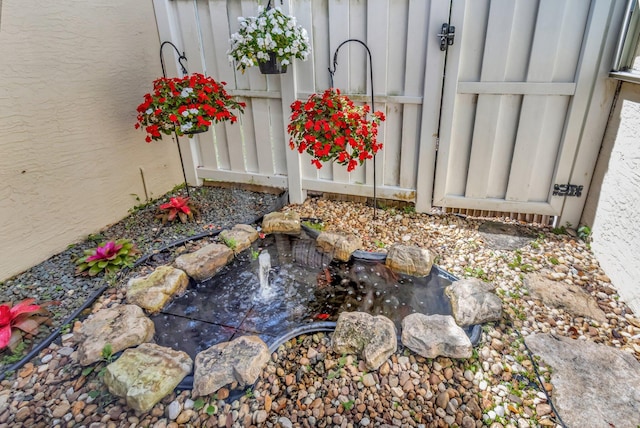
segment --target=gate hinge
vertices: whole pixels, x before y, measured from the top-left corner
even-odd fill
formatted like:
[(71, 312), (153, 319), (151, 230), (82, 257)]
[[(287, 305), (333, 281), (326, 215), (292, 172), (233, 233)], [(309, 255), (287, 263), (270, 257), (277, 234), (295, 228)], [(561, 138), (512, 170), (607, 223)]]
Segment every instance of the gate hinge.
[(440, 50), (443, 51), (447, 50), (448, 46), (452, 46), (454, 42), (455, 32), (455, 26), (451, 26), (447, 23), (443, 23), (441, 28), (441, 32), (436, 35), (440, 38)]
[(439, 137), (436, 137), (435, 144), (435, 150), (438, 151), (439, 147), (440, 139)]
[(553, 196), (561, 196), (578, 197), (582, 197), (582, 191), (584, 187), (583, 185), (563, 184), (554, 184)]

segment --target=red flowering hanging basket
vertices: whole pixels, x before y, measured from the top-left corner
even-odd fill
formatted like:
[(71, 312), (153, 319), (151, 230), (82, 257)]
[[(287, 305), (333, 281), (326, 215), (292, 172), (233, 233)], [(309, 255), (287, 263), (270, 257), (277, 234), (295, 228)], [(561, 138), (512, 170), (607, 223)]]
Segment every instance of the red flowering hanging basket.
[(304, 102), (297, 100), (291, 106), (292, 113), (288, 131), (291, 137), (289, 143), (291, 149), (297, 149), (299, 153), (307, 152), (312, 158), (311, 162), (320, 170), (323, 162), (336, 162), (347, 167), (347, 171), (351, 172), (359, 165), (371, 158), (382, 148), (382, 144), (377, 142), (378, 126), (386, 118), (382, 112), (376, 111), (368, 118), (370, 109), (368, 105), (356, 106), (350, 98), (341, 94), (339, 90), (331, 88), (327, 90), (322, 94), (313, 94)]
[(238, 120), (232, 109), (242, 113), (246, 103), (236, 101), (224, 88), (225, 82), (217, 82), (212, 78), (198, 73), (194, 73), (180, 78), (159, 78), (153, 82), (153, 92), (144, 95), (144, 102), (138, 106), (136, 128), (142, 127), (147, 133), (146, 142), (162, 139), (162, 134), (171, 135), (174, 131), (180, 136), (187, 134), (193, 134), (206, 131), (212, 123), (227, 121), (233, 123)]

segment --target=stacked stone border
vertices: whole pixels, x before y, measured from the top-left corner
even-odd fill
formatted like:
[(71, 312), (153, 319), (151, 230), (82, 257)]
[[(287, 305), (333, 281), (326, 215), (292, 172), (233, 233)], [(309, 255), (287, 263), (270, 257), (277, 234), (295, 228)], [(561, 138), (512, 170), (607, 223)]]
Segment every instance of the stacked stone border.
[[(194, 372), (192, 396), (207, 396), (230, 384), (232, 389), (254, 384), (270, 357), (270, 348), (257, 336), (242, 336), (229, 342), (221, 342), (199, 353), (193, 362), (187, 353), (153, 344), (154, 324), (146, 315), (157, 313), (174, 297), (184, 292), (190, 277), (199, 282), (212, 277), (238, 254), (258, 239), (260, 232), (249, 225), (241, 224), (220, 233), (219, 240), (224, 243), (213, 243), (176, 258), (172, 266), (161, 265), (148, 275), (129, 279), (127, 286), (127, 302), (98, 312), (83, 322), (73, 335), (78, 347), (79, 364), (86, 366), (102, 360), (104, 347), (108, 344), (114, 354), (123, 351), (121, 357), (107, 365), (104, 381), (111, 393), (125, 399), (129, 406), (141, 412), (147, 411), (174, 389), (189, 373)], [(494, 286), (473, 278), (454, 282), (445, 290), (452, 303), (453, 316), (412, 314), (402, 320), (402, 345), (427, 359), (442, 356), (453, 358), (471, 358), (473, 344), (462, 328), (499, 320), (502, 315), (502, 301), (493, 292)], [(343, 312), (338, 317), (332, 339), (334, 352), (358, 355), (370, 370), (377, 370), (397, 349), (398, 333), (392, 321), (383, 316), (374, 316), (361, 312)], [(384, 257), (385, 264), (396, 272), (416, 276), (427, 276), (433, 267), (433, 255), (428, 249), (397, 244), (392, 246)], [(338, 260), (347, 261), (357, 252), (362, 257), (362, 242), (357, 236), (320, 231), (315, 237), (317, 246)], [(260, 233), (300, 234), (302, 229), (298, 214), (290, 212), (274, 212), (264, 216)], [(373, 259), (382, 259), (381, 255), (372, 255)]]

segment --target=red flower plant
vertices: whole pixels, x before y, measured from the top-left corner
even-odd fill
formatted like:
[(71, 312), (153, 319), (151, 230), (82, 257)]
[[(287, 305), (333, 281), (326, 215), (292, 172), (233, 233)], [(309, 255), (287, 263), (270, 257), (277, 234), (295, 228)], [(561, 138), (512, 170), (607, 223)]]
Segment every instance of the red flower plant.
[(224, 121), (237, 122), (237, 117), (231, 110), (237, 109), (241, 114), (246, 104), (235, 100), (224, 88), (225, 82), (217, 82), (212, 78), (198, 73), (194, 73), (181, 78), (159, 78), (153, 82), (154, 91), (144, 95), (144, 102), (137, 107), (137, 119), (136, 128), (143, 127), (147, 133), (146, 142), (163, 138), (161, 134), (170, 135), (175, 131), (179, 136), (205, 131), (214, 123)]
[(306, 102), (296, 100), (291, 106), (291, 121), (287, 129), (291, 137), (289, 143), (291, 149), (296, 149), (301, 153), (306, 152), (313, 157), (311, 161), (319, 170), (322, 166), (322, 162), (335, 161), (342, 165), (346, 165), (349, 172), (353, 171), (358, 164), (362, 165), (366, 159), (371, 159), (382, 147), (382, 143), (377, 143), (378, 126), (385, 118), (384, 114), (379, 111), (374, 112), (372, 116), (368, 119), (369, 105), (357, 106), (345, 95), (341, 95), (339, 89), (327, 89), (323, 94), (312, 94)]
[(193, 219), (194, 211), (197, 211), (191, 202), (190, 202), (188, 197), (184, 198), (180, 197), (171, 197), (170, 202), (160, 205), (160, 210), (166, 211), (156, 216), (162, 220), (163, 224), (168, 221), (173, 221), (177, 216), (184, 224), (189, 219)]
[(8, 346), (13, 350), (22, 339), (22, 332), (32, 334), (37, 332), (39, 325), (49, 318), (45, 316), (35, 317), (32, 315), (41, 314), (45, 314), (48, 312), (42, 308), (43, 305), (34, 305), (35, 299), (29, 298), (13, 306), (7, 303), (0, 305), (0, 350)]

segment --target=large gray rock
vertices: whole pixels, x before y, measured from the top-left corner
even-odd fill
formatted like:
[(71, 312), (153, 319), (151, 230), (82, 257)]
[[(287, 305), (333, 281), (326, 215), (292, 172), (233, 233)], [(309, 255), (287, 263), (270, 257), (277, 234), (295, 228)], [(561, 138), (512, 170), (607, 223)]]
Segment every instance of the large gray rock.
[(497, 222), (486, 222), (480, 225), (478, 232), (489, 248), (501, 250), (515, 250), (526, 245), (535, 239), (534, 234), (528, 229), (522, 226), (514, 224), (509, 224)]
[(554, 387), (553, 402), (565, 424), (570, 427), (601, 427), (634, 428), (640, 426), (640, 363), (629, 354), (604, 345), (586, 341), (553, 336), (549, 334), (535, 334), (525, 338), (525, 342), (530, 349), (552, 368), (551, 382)]
[(435, 358), (439, 356), (443, 356), (451, 358), (469, 358), (472, 354), (472, 345), (470, 340), (462, 328), (457, 325), (453, 317), (446, 315), (427, 315), (419, 313), (413, 313), (404, 318), (402, 322), (402, 334), (401, 338), (403, 345), (420, 355), (427, 358)]
[(492, 292), (495, 288), (492, 284), (486, 283), (476, 278), (470, 278), (453, 282), (450, 286), (446, 287), (445, 292), (450, 299), (454, 318), (458, 325), (462, 327), (494, 321), (499, 321), (502, 316), (502, 300)]
[(147, 317), (138, 305), (120, 305), (113, 308), (105, 309), (98, 312), (92, 317), (83, 322), (79, 330), (73, 334), (78, 347), (78, 362), (84, 366), (89, 365), (102, 359), (102, 351), (108, 343), (111, 347), (112, 353), (116, 353), (123, 350), (152, 340), (155, 332), (154, 323)]
[(256, 241), (259, 235), (257, 230), (251, 226), (246, 224), (237, 224), (230, 230), (224, 230), (220, 233), (220, 237), (223, 241), (234, 244), (233, 251), (237, 254), (248, 248), (254, 241)]
[(262, 231), (265, 233), (275, 233), (298, 234), (301, 230), (301, 226), (299, 214), (295, 212), (275, 212), (264, 215), (262, 223)]
[(363, 359), (367, 367), (372, 370), (379, 368), (397, 349), (397, 339), (395, 326), (391, 320), (383, 316), (373, 316), (363, 312), (342, 312), (339, 316), (332, 338), (332, 347), (337, 354), (359, 354)]
[(321, 248), (323, 252), (330, 254), (335, 258), (341, 261), (347, 262), (350, 260), (352, 253), (362, 247), (362, 240), (354, 235), (345, 236), (341, 234), (328, 232), (323, 232), (317, 237), (316, 241), (317, 245)]
[(233, 251), (225, 245), (213, 243), (206, 246), (192, 253), (182, 255), (177, 258), (174, 263), (176, 267), (183, 270), (192, 278), (197, 281), (203, 281), (212, 277), (233, 258)]
[(164, 397), (172, 392), (185, 376), (191, 372), (192, 366), (192, 360), (186, 352), (179, 351), (149, 343), (145, 343), (135, 348), (125, 350), (119, 359), (106, 367), (104, 381), (111, 393), (117, 396), (125, 398), (128, 405), (139, 412), (147, 412)]
[(397, 272), (417, 276), (427, 276), (431, 271), (434, 258), (429, 250), (415, 246), (411, 246), (396, 244), (389, 248), (386, 259), (386, 265), (391, 269)]
[(164, 306), (173, 296), (181, 294), (186, 288), (189, 282), (189, 278), (184, 271), (168, 266), (159, 266), (150, 274), (142, 277), (132, 278), (128, 281), (126, 298), (128, 303), (137, 305), (151, 313), (155, 313), (161, 310)]
[(534, 273), (527, 275), (524, 279), (525, 286), (531, 293), (533, 297), (540, 300), (549, 307), (554, 308), (563, 309), (572, 314), (578, 316), (585, 316), (595, 320), (601, 323), (606, 322), (606, 315), (599, 307), (595, 299), (588, 293), (578, 285), (555, 281), (547, 278), (540, 274)]
[(197, 354), (195, 359), (194, 380), (192, 393), (193, 397), (209, 395), (226, 385), (235, 382), (242, 386), (252, 384), (256, 381), (262, 370), (269, 360), (270, 356), (268, 346), (257, 336), (242, 336), (230, 342), (219, 343)]

